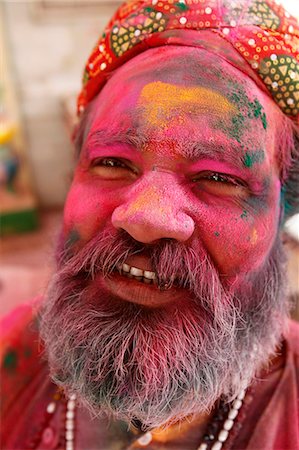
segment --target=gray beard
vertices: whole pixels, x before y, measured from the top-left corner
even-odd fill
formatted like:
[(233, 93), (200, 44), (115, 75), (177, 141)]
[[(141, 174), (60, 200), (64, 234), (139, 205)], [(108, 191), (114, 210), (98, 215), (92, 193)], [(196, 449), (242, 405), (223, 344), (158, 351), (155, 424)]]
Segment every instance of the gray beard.
[(53, 276), (40, 315), (40, 332), (45, 344), (52, 376), (55, 382), (68, 392), (76, 393), (82, 403), (96, 416), (103, 414), (129, 422), (137, 419), (150, 428), (181, 419), (191, 414), (209, 412), (220, 396), (226, 401), (232, 401), (244, 387), (248, 385), (274, 352), (281, 338), (288, 314), (288, 305), (285, 299), (285, 259), (281, 241), (277, 240), (263, 268), (253, 274), (248, 274), (245, 287), (231, 293), (223, 286), (215, 269), (207, 259), (200, 263), (201, 274), (200, 281), (194, 290), (194, 300), (191, 306), (182, 310), (174, 306), (170, 311), (161, 309), (148, 310), (131, 303), (115, 301), (109, 294), (84, 285), (73, 277), (67, 276), (64, 267)]

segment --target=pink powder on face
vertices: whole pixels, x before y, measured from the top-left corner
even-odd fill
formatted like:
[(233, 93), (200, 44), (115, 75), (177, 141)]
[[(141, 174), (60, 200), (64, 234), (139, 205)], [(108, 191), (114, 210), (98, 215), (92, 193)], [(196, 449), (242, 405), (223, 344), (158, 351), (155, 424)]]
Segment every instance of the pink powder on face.
[(109, 218), (112, 214), (114, 209), (118, 203), (117, 199), (112, 192), (108, 192), (104, 189), (99, 189), (96, 183), (91, 182), (84, 179), (79, 181), (76, 175), (68, 195), (64, 211), (64, 223), (63, 232), (65, 239), (73, 229), (76, 229), (80, 236), (83, 243), (87, 241), (99, 231), (103, 228), (104, 224), (108, 223)]
[(190, 239), (194, 231), (194, 221), (190, 215), (186, 212), (188, 208), (188, 197), (185, 190), (179, 183), (175, 174), (169, 173), (163, 170), (156, 169), (155, 171), (147, 171), (135, 188), (132, 189), (129, 198), (114, 210), (112, 217), (112, 223), (115, 227), (124, 229), (133, 237), (139, 241), (149, 243), (164, 238), (169, 238), (174, 239), (180, 242), (185, 242)]
[(217, 161), (209, 159), (202, 159), (192, 165), (192, 170), (196, 173), (207, 170), (212, 172), (225, 174), (233, 176), (238, 178), (241, 180), (248, 181), (252, 190), (255, 191), (259, 191), (263, 188), (261, 180), (253, 179), (251, 173), (247, 170), (239, 168), (230, 164), (231, 163)]
[[(217, 106), (211, 115), (212, 102), (197, 114), (189, 114), (197, 100), (191, 94), (188, 78), (182, 78), (182, 68), (178, 59), (177, 82), (170, 88), (176, 91), (180, 87), (174, 108), (159, 109), (160, 97), (155, 97), (154, 83), (160, 83), (159, 75), (155, 75), (155, 57), (159, 55), (159, 49), (151, 50), (154, 71), (145, 72), (144, 55), (135, 58), (114, 74), (96, 100), (94, 118), (86, 143), (86, 154), (79, 164), (66, 206), (65, 215), (65, 231), (77, 228), (85, 241), (109, 226), (123, 229), (137, 240), (147, 243), (164, 238), (172, 238), (188, 244), (194, 239), (199, 239), (213, 259), (220, 272), (232, 277), (245, 273), (261, 266), (271, 248), (276, 231), (279, 215), (279, 188), (277, 171), (269, 162), (273, 160), (274, 144), (274, 134), (270, 126), (266, 132), (260, 119), (246, 117), (247, 105), (243, 106), (242, 141), (238, 143), (229, 126), (234, 109), (228, 99), (225, 114)], [(238, 71), (227, 64), (224, 68), (226, 75), (221, 79), (212, 78), (214, 86), (207, 87), (208, 72), (211, 62), (198, 57), (202, 68), (202, 82), (198, 74), (198, 83), (210, 96), (229, 95), (228, 85), (235, 78), (235, 85), (247, 92), (247, 97), (253, 101), (255, 97), (265, 108), (267, 115), (271, 115), (270, 106), (251, 81), (244, 82)], [(245, 179), (253, 189), (248, 189), (248, 197), (214, 195), (199, 188), (191, 179), (194, 173), (204, 171), (231, 173)], [(139, 171), (135, 181), (118, 180), (110, 184), (93, 174), (88, 165), (91, 159), (102, 157), (126, 158)], [(100, 141), (94, 147), (92, 136), (98, 135), (102, 134), (119, 135), (127, 130), (135, 134), (131, 141), (109, 146), (106, 141), (101, 148)], [(263, 148), (267, 155), (261, 164), (251, 170), (243, 164), (246, 151)], [(175, 108), (180, 110), (183, 126), (173, 120), (167, 121), (170, 112), (175, 115)], [(143, 114), (145, 105), (153, 113), (154, 121), (147, 121)], [(159, 61), (160, 72), (167, 73), (168, 61)], [(199, 141), (203, 151), (195, 153), (192, 145)], [(190, 49), (182, 48), (177, 51), (186, 56)], [(159, 128), (157, 113), (166, 126)], [(144, 92), (150, 93), (144, 102)], [(215, 145), (219, 148), (215, 159)], [(268, 189), (262, 189), (267, 180)]]

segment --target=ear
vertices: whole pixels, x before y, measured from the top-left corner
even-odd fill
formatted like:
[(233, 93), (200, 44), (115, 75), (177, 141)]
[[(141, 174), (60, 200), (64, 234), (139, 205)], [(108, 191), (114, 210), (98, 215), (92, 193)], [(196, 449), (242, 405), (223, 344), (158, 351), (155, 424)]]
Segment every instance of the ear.
[(82, 115), (78, 121), (75, 125), (72, 134), (72, 140), (75, 150), (75, 157), (79, 159), (80, 153), (82, 148), (89, 131), (91, 125), (94, 100), (87, 106)]

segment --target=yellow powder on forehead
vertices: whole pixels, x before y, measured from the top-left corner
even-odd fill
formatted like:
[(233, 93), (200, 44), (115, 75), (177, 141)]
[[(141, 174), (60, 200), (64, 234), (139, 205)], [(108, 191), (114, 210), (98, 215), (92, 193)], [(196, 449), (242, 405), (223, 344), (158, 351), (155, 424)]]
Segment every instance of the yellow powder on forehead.
[(138, 104), (144, 111), (146, 120), (153, 126), (162, 126), (175, 116), (180, 117), (182, 113), (189, 113), (194, 114), (199, 113), (216, 114), (225, 114), (237, 111), (236, 107), (228, 101), (228, 99), (214, 90), (203, 87), (183, 87), (158, 81), (150, 83), (144, 86), (140, 94)]

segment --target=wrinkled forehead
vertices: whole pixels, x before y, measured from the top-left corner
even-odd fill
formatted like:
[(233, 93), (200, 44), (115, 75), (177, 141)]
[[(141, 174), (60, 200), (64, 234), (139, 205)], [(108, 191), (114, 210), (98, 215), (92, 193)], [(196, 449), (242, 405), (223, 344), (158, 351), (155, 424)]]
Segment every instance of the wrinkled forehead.
[(272, 139), (269, 147), (273, 146), (275, 123), (280, 112), (271, 99), (259, 89), (253, 80), (225, 60), (206, 50), (198, 48), (178, 46), (166, 46), (159, 48), (151, 49), (134, 58), (115, 71), (93, 104), (91, 126), (94, 130), (106, 124), (113, 133), (134, 128), (140, 130), (145, 126), (151, 125), (152, 133), (165, 132), (163, 127), (168, 120), (177, 120), (180, 112), (182, 113), (179, 119), (183, 121), (182, 117), (188, 115), (210, 123), (216, 128), (238, 142), (251, 140), (251, 145), (256, 137), (261, 141)]
[[(106, 104), (111, 108), (111, 101), (115, 105), (128, 100), (129, 95), (131, 100), (127, 106), (136, 104), (145, 85), (154, 82), (177, 85), (183, 87), (199, 87), (204, 88), (202, 92), (213, 91), (215, 100), (218, 94), (226, 99), (241, 110), (252, 107), (251, 102), (258, 101), (264, 110), (275, 109), (273, 102), (259, 88), (252, 79), (219, 56), (201, 48), (178, 46), (166, 46), (152, 49), (137, 56), (116, 70), (105, 86), (95, 102), (100, 109), (104, 109)], [(157, 90), (156, 99), (160, 97), (161, 91)], [(154, 101), (154, 94), (151, 99)]]

